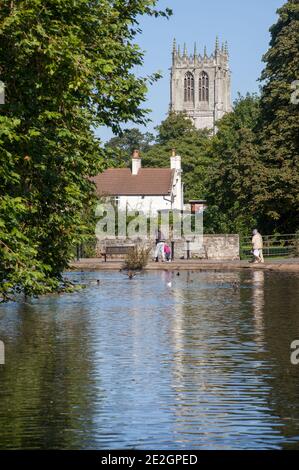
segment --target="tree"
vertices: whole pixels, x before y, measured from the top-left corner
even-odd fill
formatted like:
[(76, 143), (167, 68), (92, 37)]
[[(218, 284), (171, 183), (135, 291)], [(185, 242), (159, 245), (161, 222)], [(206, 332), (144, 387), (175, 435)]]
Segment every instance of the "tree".
[(6, 84), (6, 102), (1, 107), (0, 126), (0, 263), (0, 299), (5, 300), (19, 292), (30, 295), (58, 288), (61, 282), (61, 273), (67, 267), (72, 247), (83, 239), (87, 228), (80, 215), (94, 202), (94, 187), (88, 178), (103, 169), (105, 154), (91, 129), (101, 125), (110, 126), (115, 133), (120, 132), (121, 124), (131, 121), (141, 124), (146, 123), (146, 111), (141, 108), (148, 85), (159, 77), (156, 73), (147, 79), (133, 75), (132, 68), (143, 63), (143, 53), (134, 41), (139, 30), (138, 19), (140, 15), (169, 16), (170, 10), (163, 12), (155, 10), (156, 0), (136, 0), (132, 2), (101, 0), (94, 2), (87, 0), (50, 0), (46, 2), (39, 0), (2, 0), (0, 13), (0, 50), (1, 80)]
[(177, 154), (181, 155), (182, 159), (182, 164), (185, 201), (195, 198), (204, 198), (206, 195), (206, 188), (205, 184), (207, 168), (210, 166), (210, 159), (207, 155), (210, 144), (210, 140), (208, 131), (196, 129), (192, 121), (183, 114), (171, 112), (169, 115), (157, 128), (158, 133), (157, 138), (157, 144), (152, 146), (143, 156), (143, 161), (145, 166), (163, 167), (169, 167), (169, 163), (172, 149), (176, 149)]
[(111, 150), (112, 158), (111, 156), (112, 163), (116, 166), (125, 165), (129, 165), (131, 159), (132, 153), (134, 149), (138, 149), (142, 152), (146, 152), (154, 141), (155, 138), (154, 135), (149, 132), (143, 133), (137, 128), (130, 129), (126, 129), (118, 136), (116, 136), (109, 140), (105, 145), (106, 149)]
[(299, 228), (299, 106), (296, 100), (292, 98), (292, 88), (299, 77), (299, 0), (288, 0), (278, 11), (279, 17), (277, 23), (270, 28), (271, 38), (270, 47), (263, 59), (266, 65), (261, 77), (263, 84), (261, 100), (260, 135), (261, 156), (263, 165), (263, 177), (260, 182), (261, 189), (258, 199), (262, 212), (264, 229), (270, 232), (275, 231), (293, 233)]
[(247, 234), (257, 222), (257, 207), (255, 201), (256, 194), (259, 190), (259, 181), (261, 169), (256, 141), (255, 129), (259, 116), (259, 98), (255, 95), (248, 95), (244, 97), (239, 96), (234, 105), (234, 111), (224, 116), (218, 123), (218, 132), (213, 138), (211, 144), (211, 165), (207, 175), (208, 201), (209, 209), (205, 212), (204, 227), (206, 232)]
[(193, 134), (196, 130), (196, 129), (191, 119), (188, 118), (184, 113), (171, 111), (167, 117), (156, 129), (158, 133), (157, 140), (157, 144), (167, 144), (171, 141), (179, 140), (185, 136), (189, 136)]

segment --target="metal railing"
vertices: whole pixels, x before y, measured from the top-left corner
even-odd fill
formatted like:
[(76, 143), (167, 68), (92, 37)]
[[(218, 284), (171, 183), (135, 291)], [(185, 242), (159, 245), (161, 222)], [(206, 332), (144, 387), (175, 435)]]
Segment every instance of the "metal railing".
[(72, 249), (72, 259), (77, 260), (81, 259), (82, 258), (96, 258), (98, 255), (96, 247), (96, 240), (94, 239), (95, 240), (85, 241), (85, 242), (75, 246)]
[[(273, 235), (263, 235), (263, 244), (264, 246), (263, 251), (264, 257), (295, 257), (299, 256), (299, 233), (295, 234)], [(252, 237), (244, 237), (240, 239), (240, 253), (241, 259), (248, 258), (252, 257), (252, 246), (251, 241)]]

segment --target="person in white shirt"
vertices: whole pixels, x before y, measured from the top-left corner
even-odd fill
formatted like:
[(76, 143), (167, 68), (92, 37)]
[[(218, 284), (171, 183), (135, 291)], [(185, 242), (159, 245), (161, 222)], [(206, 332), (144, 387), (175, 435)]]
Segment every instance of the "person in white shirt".
[(156, 262), (159, 262), (160, 259), (163, 263), (165, 260), (165, 255), (164, 248), (165, 242), (163, 241), (159, 241), (161, 242), (158, 242), (155, 249), (154, 258)]
[(256, 228), (254, 231), (253, 229), (252, 245), (253, 249), (254, 261), (256, 263), (264, 263), (263, 250), (263, 240), (262, 236), (258, 231)]

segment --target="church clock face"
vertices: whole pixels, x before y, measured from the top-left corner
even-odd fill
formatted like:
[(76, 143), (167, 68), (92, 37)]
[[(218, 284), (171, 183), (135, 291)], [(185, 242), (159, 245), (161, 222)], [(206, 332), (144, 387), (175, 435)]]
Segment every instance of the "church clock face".
[(198, 129), (202, 129), (206, 128), (215, 132), (216, 130), (216, 121), (221, 118), (224, 114), (232, 110), (231, 103), (229, 60), (228, 48), (227, 44), (220, 45), (217, 38), (214, 52), (209, 56), (206, 47), (202, 55), (197, 53), (196, 44), (192, 54), (188, 53), (186, 46), (184, 46), (182, 54), (180, 48), (173, 44), (171, 76), (171, 98), (170, 109), (175, 112), (184, 112), (194, 121), (195, 125)]

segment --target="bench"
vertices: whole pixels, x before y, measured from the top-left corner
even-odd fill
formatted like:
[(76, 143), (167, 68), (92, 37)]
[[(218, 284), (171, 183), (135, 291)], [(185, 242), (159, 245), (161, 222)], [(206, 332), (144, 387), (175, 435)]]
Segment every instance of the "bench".
[(118, 255), (122, 254), (127, 255), (133, 248), (134, 250), (134, 245), (113, 245), (109, 246), (106, 246), (105, 251), (104, 250), (101, 254), (104, 258), (105, 263), (107, 260), (107, 256), (110, 255)]

